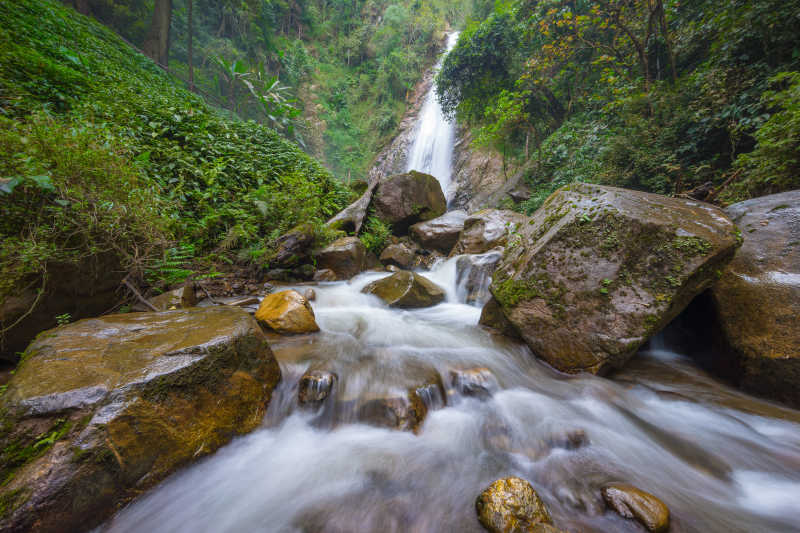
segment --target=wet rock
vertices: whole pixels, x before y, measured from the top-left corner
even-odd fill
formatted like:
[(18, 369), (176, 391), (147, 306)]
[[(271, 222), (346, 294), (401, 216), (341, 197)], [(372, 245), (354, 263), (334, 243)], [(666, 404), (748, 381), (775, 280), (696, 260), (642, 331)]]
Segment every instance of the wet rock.
[(427, 407), (415, 393), (409, 393), (408, 395), (392, 397), (370, 399), (360, 404), (357, 414), (358, 420), (371, 425), (404, 431), (416, 431), (421, 425), (427, 413)]
[(415, 253), (409, 247), (402, 243), (388, 245), (380, 255), (380, 262), (386, 265), (394, 265), (403, 269), (407, 269), (411, 267), (415, 259)]
[[(158, 311), (163, 311), (175, 309), (184, 309), (196, 306), (198, 302), (197, 295), (193, 284), (187, 284), (186, 286), (166, 292), (151, 298), (147, 301)], [(150, 311), (150, 309), (144, 309), (144, 306), (136, 306), (134, 310)]]
[(753, 199), (733, 205), (724, 210), (742, 230), (743, 244), (711, 290), (711, 296), (721, 335), (725, 342), (717, 358), (726, 361), (732, 368), (734, 378), (743, 388), (800, 407), (800, 327), (797, 322), (800, 315), (800, 190)]
[(517, 477), (508, 477), (496, 481), (483, 491), (476, 501), (476, 509), (480, 523), (491, 533), (526, 533), (538, 531), (547, 531), (547, 529), (537, 529), (538, 524), (551, 525), (552, 521), (548, 511), (544, 504), (529, 482)]
[(636, 191), (586, 184), (572, 184), (554, 193), (528, 222), (521, 225), (506, 248), (504, 257), (493, 276), (491, 291), (506, 316), (536, 355), (561, 371), (601, 373), (623, 365), (647, 339), (676, 317), (695, 296), (710, 286), (732, 257), (738, 245), (736, 226), (718, 208), (705, 204)]
[[(276, 242), (276, 250), (271, 259), (270, 263), (284, 267), (291, 267), (299, 264), (309, 258), (311, 250), (315, 240), (315, 234), (314, 227), (310, 224), (301, 224), (292, 229), (279, 237)], [(281, 279), (279, 278), (270, 278), (273, 279)]]
[(464, 226), (464, 222), (467, 217), (466, 211), (460, 210), (449, 211), (441, 216), (432, 220), (415, 224), (410, 227), (409, 231), (412, 238), (421, 246), (426, 249), (437, 250), (445, 255), (449, 254), (455, 245)]
[(398, 272), (402, 270), (401, 268), (393, 264), (388, 264), (390, 265), (386, 265), (385, 270), (389, 272)]
[(457, 370), (450, 370), (448, 377), (448, 383), (449, 387), (448, 396), (455, 394), (468, 397), (473, 397), (484, 400), (489, 398), (499, 388), (497, 380), (493, 373), (488, 368), (482, 367)]
[(298, 279), (304, 281), (308, 281), (312, 279), (315, 272), (315, 266), (311, 264), (306, 263), (292, 269), (293, 278)]
[(344, 237), (335, 241), (323, 249), (315, 252), (314, 254), (318, 268), (331, 270), (336, 274), (337, 279), (344, 280), (349, 279), (353, 277), (366, 269), (366, 256), (367, 252), (362, 242), (356, 237)]
[(459, 257), (456, 262), (456, 270), (457, 268), (456, 280), (457, 286), (466, 292), (466, 302), (470, 304), (477, 303), (485, 303), (491, 296), (488, 289), (491, 277), (497, 266), (502, 258), (502, 252), (498, 251), (492, 251), (487, 253), (476, 255), (470, 254)]
[(523, 224), (529, 222), (526, 216), (509, 210), (485, 209), (470, 215), (464, 220), (464, 227), (460, 234), (457, 242), (450, 254), (452, 256), (464, 254), (482, 254), (494, 248), (505, 246), (509, 236), (515, 233)]
[(332, 372), (320, 370), (310, 370), (301, 377), (298, 390), (298, 401), (301, 406), (312, 408), (317, 408), (330, 396), (334, 389), (338, 380), (338, 376)]
[(606, 485), (601, 491), (603, 498), (608, 506), (623, 517), (639, 521), (648, 531), (656, 533), (666, 532), (669, 528), (669, 511), (666, 505), (653, 495), (627, 484), (615, 484)]
[(289, 269), (277, 268), (279, 269), (271, 269), (267, 271), (265, 275), (267, 279), (271, 281), (282, 282), (292, 282), (297, 280), (297, 279), (293, 271)]
[(376, 210), (376, 215), (385, 222), (391, 225), (395, 233), (402, 235), (407, 233), (409, 226), (419, 222), (433, 219), (445, 213), (446, 209), (446, 200), (438, 181), (432, 176), (414, 171), (396, 175), (387, 178), (379, 183), (373, 198), (373, 204)]
[[(0, 492), (5, 507), (0, 522), (1, 531), (68, 532), (93, 528), (117, 510), (119, 505), (154, 485), (180, 467), (219, 448), (235, 436), (258, 428), (281, 373), (261, 329), (245, 311), (228, 306), (152, 313), (131, 313), (84, 320), (43, 333), (29, 348), (0, 402), (9, 430), (0, 435), (0, 449), (37, 449), (27, 459), (0, 465), (5, 483)], [(42, 444), (42, 434), (47, 434), (51, 442)]]
[(304, 290), (303, 296), (309, 301), (315, 301), (316, 299), (316, 291), (312, 288), (308, 288)]
[(288, 290), (268, 295), (262, 301), (255, 315), (256, 319), (278, 333), (289, 334), (299, 334), (320, 331), (315, 319), (314, 312), (308, 300), (295, 290)]
[(506, 317), (499, 303), (494, 297), (490, 297), (486, 304), (483, 307), (479, 321), (479, 324), (494, 333), (514, 339), (520, 339), (519, 334), (512, 323)]
[(404, 308), (417, 308), (433, 306), (443, 301), (445, 297), (445, 291), (419, 274), (406, 271), (400, 271), (388, 277), (372, 282), (362, 289), (363, 293), (376, 295), (390, 306)]
[(330, 269), (322, 269), (316, 271), (312, 279), (317, 282), (327, 282), (336, 281), (337, 279), (336, 273)]

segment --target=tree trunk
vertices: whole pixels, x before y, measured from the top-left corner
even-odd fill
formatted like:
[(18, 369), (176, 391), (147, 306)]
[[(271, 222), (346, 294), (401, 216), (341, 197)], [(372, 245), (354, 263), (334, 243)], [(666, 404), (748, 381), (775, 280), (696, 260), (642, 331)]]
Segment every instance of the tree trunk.
[(168, 68), (168, 64), (170, 40), (170, 26), (172, 10), (172, 0), (156, 0), (153, 15), (151, 26), (143, 46), (144, 53), (165, 68)]
[(189, 85), (190, 90), (194, 91), (195, 89), (194, 81), (193, 62), (193, 0), (187, 0), (187, 14), (188, 36), (187, 50)]

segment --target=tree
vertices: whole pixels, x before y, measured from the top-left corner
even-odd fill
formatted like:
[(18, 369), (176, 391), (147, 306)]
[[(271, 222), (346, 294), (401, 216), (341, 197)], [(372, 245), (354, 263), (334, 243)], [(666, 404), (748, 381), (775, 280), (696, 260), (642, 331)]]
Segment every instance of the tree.
[(168, 68), (170, 40), (170, 30), (172, 11), (172, 0), (156, 0), (150, 29), (143, 45), (143, 50), (145, 54), (151, 58), (157, 63), (166, 68)]

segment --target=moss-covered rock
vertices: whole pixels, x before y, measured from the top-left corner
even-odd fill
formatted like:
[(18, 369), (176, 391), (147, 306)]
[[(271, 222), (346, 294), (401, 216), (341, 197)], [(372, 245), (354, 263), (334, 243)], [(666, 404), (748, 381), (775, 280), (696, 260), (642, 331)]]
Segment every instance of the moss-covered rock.
[(0, 402), (3, 416), (0, 440), (5, 454), (12, 450), (13, 461), (4, 461), (0, 499), (3, 503), (0, 531), (66, 532), (88, 529), (106, 519), (120, 504), (132, 498), (186, 463), (216, 450), (236, 435), (253, 430), (260, 424), (272, 391), (280, 379), (280, 371), (262, 331), (246, 311), (227, 306), (156, 313), (137, 313), (84, 320), (45, 332), (32, 343)]
[(444, 290), (419, 274), (407, 271), (400, 271), (388, 277), (372, 282), (362, 289), (363, 293), (376, 295), (389, 305), (393, 307), (408, 308), (419, 308), (433, 306), (443, 301), (445, 297)]
[(724, 359), (734, 377), (744, 388), (800, 407), (800, 278), (800, 190), (758, 198), (733, 205), (725, 210), (743, 232), (743, 244), (728, 267), (711, 290), (718, 325), (724, 342), (717, 359)]
[(256, 319), (278, 333), (293, 334), (299, 334), (319, 331), (319, 327), (316, 322), (313, 309), (309, 301), (298, 292), (293, 290), (287, 290), (268, 295), (264, 298), (255, 314)]
[(465, 220), (463, 228), (456, 243), (451, 252), (451, 256), (463, 254), (482, 254), (494, 248), (506, 246), (509, 236), (514, 235), (527, 220), (525, 216), (509, 210), (485, 209), (469, 215)]
[(337, 279), (342, 280), (350, 279), (367, 268), (367, 251), (361, 240), (356, 237), (343, 237), (338, 239), (323, 249), (314, 252), (317, 268), (330, 270), (334, 272)]
[(505, 315), (536, 355), (561, 371), (598, 373), (623, 365), (647, 339), (666, 325), (698, 294), (713, 283), (732, 257), (740, 241), (736, 227), (719, 209), (707, 204), (617, 188), (575, 183), (554, 193), (534, 215), (509, 235), (504, 257), (494, 275), (490, 289)]
[(377, 216), (383, 221), (390, 225), (396, 234), (403, 235), (407, 233), (410, 226), (419, 222), (434, 219), (444, 214), (447, 208), (446, 200), (439, 183), (433, 176), (414, 171), (408, 173), (395, 175), (381, 181), (374, 193), (373, 202)]

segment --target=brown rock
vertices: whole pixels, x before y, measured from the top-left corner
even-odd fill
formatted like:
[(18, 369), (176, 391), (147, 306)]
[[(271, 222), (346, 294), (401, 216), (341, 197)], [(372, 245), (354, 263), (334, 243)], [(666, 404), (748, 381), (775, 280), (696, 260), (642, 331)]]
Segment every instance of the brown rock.
[(314, 227), (310, 224), (301, 224), (277, 238), (276, 250), (270, 262), (275, 265), (286, 267), (295, 266), (309, 257), (311, 249), (315, 240), (315, 234)]
[(451, 256), (463, 254), (482, 254), (494, 248), (505, 246), (509, 235), (517, 231), (521, 225), (528, 222), (528, 218), (518, 213), (506, 210), (486, 209), (470, 215), (464, 220), (464, 227), (455, 246), (451, 252)]
[(446, 209), (446, 200), (439, 183), (433, 176), (414, 171), (408, 173), (391, 176), (380, 182), (374, 194), (373, 201), (377, 216), (386, 223), (390, 224), (396, 234), (405, 234), (410, 226), (416, 223), (433, 219), (445, 213)]
[[(0, 401), (8, 427), (0, 436), (0, 474), (5, 481), (0, 493), (5, 508), (0, 523), (1, 531), (71, 532), (92, 529), (116, 511), (119, 506), (191, 461), (215, 451), (235, 436), (258, 428), (281, 372), (261, 329), (244, 310), (227, 307), (214, 307), (156, 313), (131, 313), (84, 320), (41, 334), (31, 346)], [(29, 448), (38, 450), (27, 457), (6, 455), (7, 451)], [(46, 434), (51, 441), (43, 443), (41, 435)]]
[(304, 291), (303, 296), (309, 301), (315, 301), (316, 299), (316, 291), (312, 288), (306, 288)]
[(500, 305), (494, 297), (491, 297), (484, 306), (479, 320), (479, 324), (487, 329), (491, 332), (514, 339), (520, 339), (519, 334), (513, 325), (504, 314)]
[(328, 269), (322, 269), (316, 271), (312, 279), (317, 282), (327, 282), (336, 281), (337, 279), (336, 273), (332, 270)]
[(614, 484), (605, 485), (602, 490), (602, 496), (609, 507), (622, 516), (629, 519), (636, 519), (650, 532), (659, 533), (666, 532), (669, 528), (669, 510), (666, 505), (653, 495), (627, 484)]
[(510, 236), (504, 257), (493, 276), (491, 291), (505, 315), (536, 355), (561, 371), (601, 373), (623, 365), (644, 342), (678, 315), (695, 296), (710, 286), (733, 255), (738, 245), (737, 229), (718, 208), (706, 204), (624, 189), (584, 184), (573, 184), (554, 193), (537, 213)]
[(394, 265), (403, 269), (407, 269), (411, 267), (415, 259), (415, 255), (414, 252), (402, 243), (388, 245), (380, 255), (380, 262), (386, 265)]
[(462, 396), (486, 399), (498, 390), (498, 384), (494, 375), (488, 368), (482, 367), (477, 367), (468, 369), (454, 370), (449, 371), (449, 388), (448, 395), (457, 394)]
[(476, 509), (480, 523), (491, 533), (530, 533), (536, 531), (548, 531), (535, 528), (540, 524), (552, 525), (552, 520), (546, 507), (529, 482), (517, 477), (509, 477), (496, 481), (483, 491), (476, 501)]
[(410, 227), (409, 231), (412, 238), (424, 248), (433, 250), (437, 250), (446, 255), (450, 253), (458, 240), (460, 234), (463, 229), (465, 220), (468, 217), (466, 211), (460, 210), (454, 210), (448, 212), (441, 216), (432, 220), (415, 224)]
[(338, 380), (338, 376), (333, 372), (318, 370), (310, 370), (301, 377), (298, 390), (298, 400), (300, 405), (305, 407), (316, 408), (320, 406), (332, 393)]
[(362, 289), (363, 293), (376, 295), (389, 305), (393, 307), (408, 308), (416, 308), (433, 306), (443, 301), (445, 297), (445, 291), (419, 274), (406, 271), (400, 271), (388, 277), (372, 282)]
[(758, 198), (733, 205), (724, 210), (742, 230), (743, 244), (711, 291), (718, 322), (725, 344), (719, 357), (727, 359), (733, 368), (734, 376), (744, 388), (800, 407), (800, 281), (800, 190)]
[(491, 277), (502, 258), (502, 252), (495, 250), (480, 255), (469, 254), (459, 257), (456, 262), (456, 284), (465, 294), (466, 303), (473, 304), (477, 303), (482, 304), (488, 301), (491, 296), (488, 289)]
[(192, 284), (187, 284), (186, 286), (163, 293), (148, 300), (150, 304), (154, 306), (159, 311), (163, 311), (177, 309), (184, 309), (196, 306), (198, 301), (195, 289)]
[(336, 274), (337, 279), (344, 280), (349, 279), (353, 277), (366, 269), (367, 264), (366, 260), (367, 252), (362, 242), (356, 237), (344, 237), (335, 241), (323, 249), (315, 252), (314, 253), (318, 268), (331, 270)]
[(402, 270), (401, 268), (393, 264), (388, 264), (390, 265), (386, 265), (385, 270), (389, 272), (398, 272)]
[(255, 315), (256, 319), (278, 333), (299, 334), (320, 331), (315, 319), (314, 312), (308, 300), (295, 290), (287, 290), (268, 295), (262, 301)]

